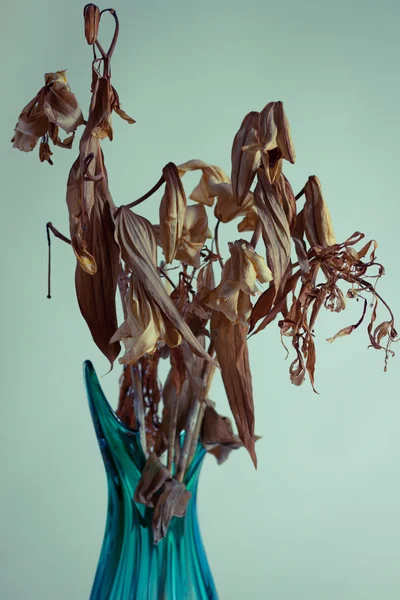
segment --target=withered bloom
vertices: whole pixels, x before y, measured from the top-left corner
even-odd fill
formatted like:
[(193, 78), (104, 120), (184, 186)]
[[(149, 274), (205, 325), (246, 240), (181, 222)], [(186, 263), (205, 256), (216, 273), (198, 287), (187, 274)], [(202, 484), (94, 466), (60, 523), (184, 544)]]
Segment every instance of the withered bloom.
[(229, 222), (238, 216), (243, 215), (250, 209), (253, 203), (252, 193), (248, 193), (240, 206), (238, 206), (234, 195), (231, 180), (221, 168), (214, 165), (210, 165), (201, 160), (191, 160), (178, 166), (178, 171), (181, 177), (188, 171), (198, 170), (202, 170), (202, 176), (199, 183), (190, 195), (190, 198), (201, 204), (208, 206), (213, 206), (215, 197), (217, 200), (214, 212), (215, 216), (224, 223)]
[(175, 258), (185, 264), (197, 267), (200, 265), (200, 253), (206, 240), (212, 237), (210, 229), (208, 227), (208, 220), (204, 205), (193, 205), (187, 207), (186, 210), (182, 232), (176, 252)]
[(73, 137), (62, 142), (58, 136), (58, 127), (69, 133), (74, 133), (78, 126), (84, 123), (83, 116), (75, 96), (71, 91), (65, 75), (66, 71), (58, 71), (54, 73), (45, 73), (45, 85), (31, 101), (23, 109), (16, 124), (14, 136), (11, 140), (13, 147), (25, 152), (33, 150), (39, 139), (48, 135), (55, 145), (70, 148)]
[[(242, 151), (250, 155), (249, 162), (253, 160), (255, 165), (259, 165), (261, 160), (264, 167), (264, 170), (269, 182), (274, 183), (278, 180), (282, 172), (282, 161), (285, 159), (294, 165), (295, 159), (295, 152), (290, 132), (290, 126), (283, 107), (283, 102), (269, 102), (259, 114), (258, 122), (255, 126), (257, 139), (243, 144)], [(255, 170), (254, 171), (251, 180), (254, 178)]]
[(206, 305), (215, 310), (221, 312), (230, 320), (235, 323), (247, 324), (252, 308), (250, 297), (260, 293), (256, 282), (264, 283), (272, 280), (272, 275), (263, 258), (256, 253), (251, 245), (244, 240), (239, 240), (233, 243), (229, 243), (231, 258), (226, 261), (223, 270), (220, 284), (211, 292), (207, 295), (204, 301)]
[(133, 276), (130, 282), (130, 286), (125, 299), (125, 305), (127, 316), (122, 326), (115, 333), (110, 340), (110, 344), (121, 340), (124, 344), (126, 352), (124, 356), (119, 359), (120, 364), (134, 364), (145, 354), (153, 354), (156, 349), (158, 341), (163, 341), (171, 347), (175, 347), (181, 343), (182, 337), (178, 331), (165, 318), (156, 304), (151, 299), (143, 286), (137, 278)]
[(180, 315), (167, 293), (157, 272), (156, 263), (156, 256), (157, 246), (152, 226), (147, 220), (137, 215), (128, 209), (122, 207), (116, 219), (116, 240), (121, 250), (122, 259), (132, 272), (134, 277), (138, 278), (143, 286), (152, 302), (156, 304), (167, 321), (187, 340), (194, 351), (207, 360), (211, 360), (209, 356), (204, 350)]

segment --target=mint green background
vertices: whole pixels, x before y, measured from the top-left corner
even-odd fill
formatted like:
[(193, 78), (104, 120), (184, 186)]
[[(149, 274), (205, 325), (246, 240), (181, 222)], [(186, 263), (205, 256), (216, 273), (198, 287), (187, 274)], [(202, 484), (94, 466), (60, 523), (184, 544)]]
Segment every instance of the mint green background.
[[(113, 63), (113, 81), (125, 110), (138, 121), (132, 127), (114, 117), (115, 141), (103, 145), (115, 203), (128, 203), (148, 190), (156, 181), (164, 164), (199, 158), (230, 170), (231, 141), (244, 115), (272, 100), (283, 100), (291, 124), (298, 160), (284, 171), (298, 191), (311, 173), (320, 177), (340, 241), (358, 229), (379, 240), (379, 258), (388, 270), (379, 288), (399, 315), (398, 225), (399, 221), (398, 158), (400, 85), (398, 76), (400, 4), (394, 0), (317, 2), (214, 1), (115, 2), (121, 21), (121, 35)], [(9, 142), (19, 112), (42, 85), (44, 72), (68, 68), (69, 81), (86, 115), (89, 98), (91, 52), (82, 35), (82, 2), (51, 0), (25, 1), (8, 3), (0, 22), (2, 67), (1, 160), (2, 185), (1, 252), (2, 376), (1, 380), (0, 595), (3, 600), (76, 600), (88, 598), (103, 538), (107, 502), (106, 479), (87, 404), (81, 371), (83, 360), (90, 357), (99, 374), (107, 372), (107, 364), (93, 344), (78, 309), (73, 284), (75, 261), (68, 246), (55, 242), (53, 253), (53, 300), (46, 300), (47, 250), (44, 225), (49, 219), (64, 232), (68, 232), (65, 192), (67, 173), (78, 151), (55, 150), (54, 167), (39, 163), (36, 152), (22, 156)], [(324, 339), (357, 319), (359, 305), (351, 304), (342, 315), (321, 314), (317, 331), (317, 397), (306, 383), (301, 389), (291, 386), (276, 323), (251, 341), (257, 420), (259, 470), (255, 472), (245, 451), (237, 451), (222, 468), (208, 456), (200, 479), (199, 504), (202, 535), (221, 599), (286, 600), (396, 600), (400, 597), (399, 358), (390, 361), (389, 373), (383, 374), (383, 354), (368, 349), (365, 330), (329, 345)], [(105, 391), (115, 406), (119, 367), (101, 380)], [(218, 378), (211, 394), (225, 414), (229, 410)], [(157, 196), (142, 206), (144, 216), (157, 220)], [(199, 177), (186, 176), (188, 193)], [(232, 225), (225, 239), (237, 236)]]

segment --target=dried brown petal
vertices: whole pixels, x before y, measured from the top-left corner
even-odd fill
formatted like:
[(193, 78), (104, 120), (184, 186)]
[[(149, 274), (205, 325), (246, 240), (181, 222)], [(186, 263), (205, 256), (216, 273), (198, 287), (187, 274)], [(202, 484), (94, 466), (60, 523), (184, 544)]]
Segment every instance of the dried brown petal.
[(161, 462), (154, 452), (149, 455), (142, 472), (139, 482), (136, 487), (134, 495), (135, 502), (141, 503), (149, 507), (154, 507), (157, 502), (156, 494), (171, 476), (171, 474), (165, 466)]
[(211, 231), (208, 226), (208, 217), (204, 206), (200, 204), (189, 206), (186, 209), (183, 230), (176, 253), (175, 258), (183, 263), (196, 267), (200, 267), (200, 253), (204, 245), (206, 240), (212, 237)]
[(46, 87), (46, 92), (44, 97), (43, 108), (44, 113), (50, 122), (56, 124), (68, 133), (71, 133), (84, 123), (83, 116), (75, 95), (71, 91), (65, 75), (65, 71), (58, 71), (55, 73), (48, 73), (45, 75)]
[(201, 431), (201, 442), (207, 451), (214, 451), (213, 454), (217, 457), (218, 464), (222, 464), (228, 458), (230, 451), (242, 447), (243, 445), (239, 437), (233, 433), (231, 420), (218, 414), (216, 410), (209, 404), (205, 410)]
[[(234, 139), (231, 153), (232, 167), (231, 177), (233, 194), (237, 204), (241, 205), (246, 198), (249, 191), (261, 159), (261, 153), (257, 146), (253, 151), (252, 146), (259, 144), (259, 140), (257, 130), (258, 126), (259, 112), (253, 111), (246, 115)], [(247, 146), (247, 150), (243, 150), (243, 146)]]
[(284, 110), (282, 101), (275, 102), (274, 111), (274, 117), (277, 128), (277, 145), (282, 154), (283, 158), (284, 158), (294, 165), (295, 159), (295, 152), (291, 136), (289, 123)]
[(161, 244), (165, 257), (167, 263), (171, 263), (175, 257), (183, 230), (187, 204), (185, 192), (180, 179), (176, 165), (169, 162), (163, 170), (163, 174), (166, 182), (165, 192), (161, 201), (159, 213), (160, 215), (160, 238)]
[(239, 240), (228, 245), (232, 257), (227, 260), (224, 266), (220, 283), (215, 289), (205, 296), (203, 300), (206, 306), (223, 313), (231, 322), (246, 324), (251, 312), (250, 296), (258, 293), (257, 281), (264, 283), (271, 280), (272, 275), (263, 258), (254, 252), (254, 248), (244, 240)]
[(214, 202), (214, 198), (218, 195), (219, 188), (217, 186), (221, 183), (230, 183), (230, 179), (220, 167), (206, 163), (203, 161), (197, 159), (193, 159), (182, 164), (177, 167), (181, 178), (187, 171), (200, 170), (202, 171), (202, 176), (200, 182), (192, 192), (189, 197), (197, 202), (208, 206), (212, 206)]
[(267, 249), (267, 262), (272, 272), (276, 293), (278, 292), (281, 280), (289, 264), (291, 253), (291, 238), (289, 225), (287, 217), (277, 195), (276, 187), (269, 182), (264, 172), (260, 169), (257, 174), (258, 178), (258, 182), (254, 194), (254, 200), (261, 222), (263, 239)]

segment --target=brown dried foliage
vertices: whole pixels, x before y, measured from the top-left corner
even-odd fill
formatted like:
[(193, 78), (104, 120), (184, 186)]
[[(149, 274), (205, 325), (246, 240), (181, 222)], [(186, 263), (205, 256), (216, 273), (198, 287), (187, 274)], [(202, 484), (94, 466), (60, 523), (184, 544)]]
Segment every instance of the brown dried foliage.
[[(20, 113), (12, 142), (20, 151), (31, 152), (40, 138), (39, 161), (52, 164), (51, 144), (71, 149), (77, 127), (85, 125), (79, 145), (79, 154), (72, 166), (67, 183), (67, 204), (69, 213), (71, 244), (77, 260), (75, 282), (79, 307), (96, 344), (112, 365), (124, 343), (125, 353), (119, 360), (123, 367), (117, 415), (129, 429), (140, 427), (142, 444), (147, 460), (134, 499), (154, 509), (153, 531), (156, 544), (165, 534), (173, 516), (183, 516), (190, 498), (183, 482), (198, 440), (222, 463), (232, 450), (244, 445), (256, 466), (254, 404), (247, 334), (255, 335), (277, 318), (282, 341), (291, 339), (294, 356), (289, 368), (290, 380), (298, 386), (308, 377), (315, 391), (316, 342), (315, 335), (317, 317), (322, 308), (339, 313), (350, 299), (359, 300), (362, 308), (359, 320), (335, 333), (328, 341), (349, 335), (364, 322), (372, 299), (372, 310), (366, 330), (371, 347), (385, 352), (385, 370), (393, 342), (398, 340), (392, 311), (377, 291), (376, 284), (385, 271), (376, 258), (377, 243), (371, 240), (358, 251), (355, 247), (365, 236), (357, 232), (342, 243), (337, 243), (321, 183), (316, 176), (309, 177), (302, 191), (296, 197), (283, 170), (284, 161), (295, 163), (295, 151), (282, 101), (270, 102), (261, 110), (246, 114), (232, 142), (230, 179), (220, 167), (195, 159), (177, 166), (169, 162), (161, 171), (160, 180), (142, 198), (118, 208), (111, 197), (101, 144), (105, 138), (113, 141), (112, 112), (131, 124), (136, 122), (122, 110), (118, 94), (111, 83), (110, 63), (118, 35), (118, 21), (114, 9), (101, 10), (92, 3), (84, 8), (85, 37), (93, 49), (91, 100), (86, 122), (62, 71), (45, 74), (45, 84)], [(234, 433), (230, 420), (216, 413), (209, 388), (218, 365), (238, 434)], [(224, 264), (218, 233), (220, 223), (228, 223), (240, 216), (239, 232), (252, 232), (251, 241), (240, 239), (229, 243), (229, 256)], [(160, 224), (155, 226), (132, 209), (165, 185), (160, 207)], [(110, 12), (116, 20), (116, 30), (107, 53), (97, 39), (102, 12)], [(182, 179), (187, 171), (201, 171), (200, 182), (188, 197), (195, 203), (188, 205)], [(118, 328), (115, 297), (118, 285), (123, 303), (124, 319)], [(170, 359), (170, 370), (163, 384), (159, 379), (159, 361)], [(209, 227), (209, 207), (218, 220), (213, 236)], [(388, 311), (388, 317), (380, 322), (377, 316), (379, 303)], [(261, 235), (266, 250), (254, 252)], [(157, 244), (161, 247), (165, 259), (158, 263)], [(62, 240), (70, 242), (51, 225), (50, 230)], [(62, 142), (58, 134), (61, 128), (70, 135)], [(258, 285), (267, 283), (263, 291)]]

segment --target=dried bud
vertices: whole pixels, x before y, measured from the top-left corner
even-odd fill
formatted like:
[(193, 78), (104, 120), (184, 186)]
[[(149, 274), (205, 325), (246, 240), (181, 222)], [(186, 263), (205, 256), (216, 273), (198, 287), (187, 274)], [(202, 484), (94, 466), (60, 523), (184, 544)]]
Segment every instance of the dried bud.
[(94, 4), (90, 3), (84, 7), (84, 19), (85, 37), (88, 44), (92, 45), (96, 42), (97, 38), (100, 18), (100, 10), (98, 6)]
[(328, 207), (323, 197), (319, 179), (315, 176), (310, 176), (304, 189), (305, 191), (306, 201), (304, 207), (304, 226), (307, 239), (311, 246), (320, 245), (318, 246), (327, 247), (336, 243), (334, 232)]
[(165, 192), (160, 204), (160, 239), (167, 264), (174, 260), (182, 234), (186, 212), (187, 203), (184, 189), (181, 182), (176, 165), (171, 162), (166, 165), (163, 170), (163, 174), (166, 182)]

